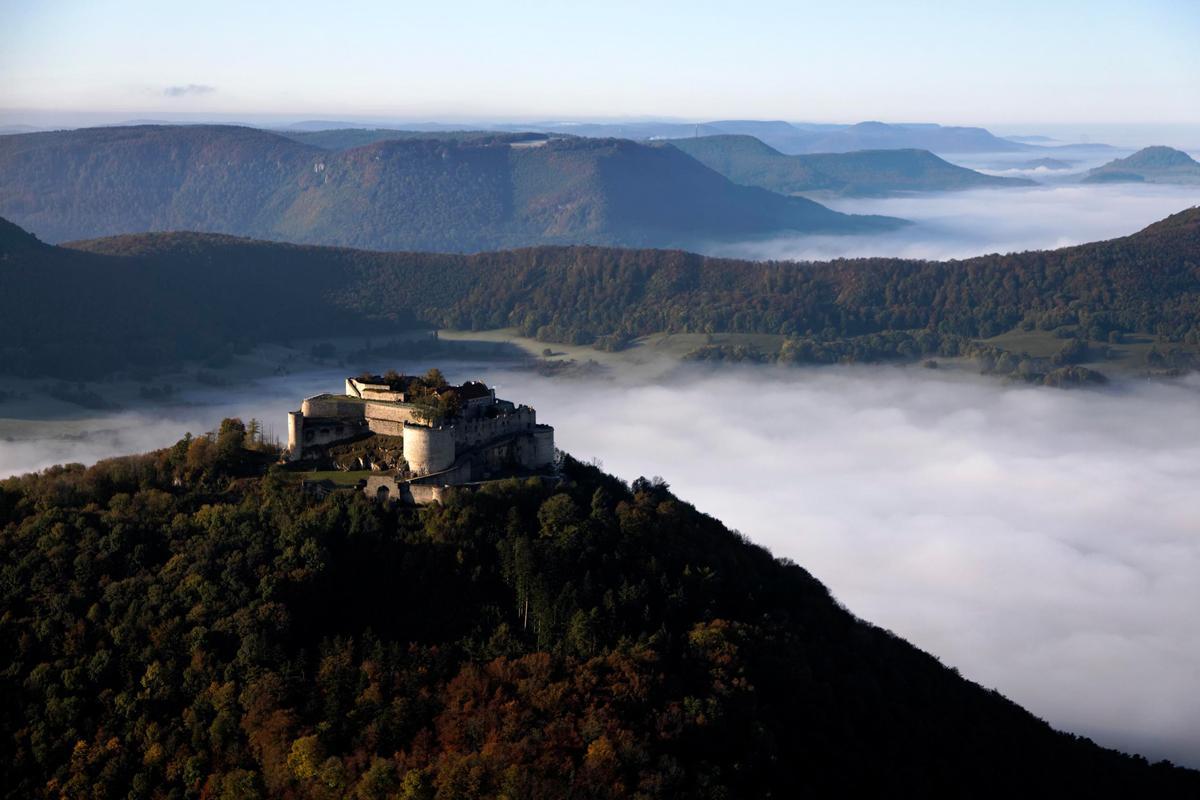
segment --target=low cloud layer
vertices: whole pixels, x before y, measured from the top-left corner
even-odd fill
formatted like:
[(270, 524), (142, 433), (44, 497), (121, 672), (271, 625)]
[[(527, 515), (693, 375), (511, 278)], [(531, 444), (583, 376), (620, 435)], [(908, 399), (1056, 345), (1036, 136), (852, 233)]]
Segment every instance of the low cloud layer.
[(1200, 476), (1200, 383), (1097, 392), (1006, 387), (993, 380), (898, 369), (731, 372), (660, 386), (625, 388), (538, 383), (522, 389), (558, 428), (561, 446), (584, 458), (595, 456), (624, 478), (661, 473), (685, 499), (811, 570), (854, 612), (911, 640), (985, 686), (996, 688), (1059, 727), (1089, 735), (1104, 743), (1200, 766), (1200, 628), (1194, 618), (1200, 602), (1200, 518), (1194, 498)]
[[(595, 457), (623, 479), (662, 474), (682, 498), (813, 572), (852, 611), (903, 636), (985, 686), (996, 688), (1058, 727), (1091, 736), (1102, 743), (1200, 767), (1200, 624), (1200, 515), (1194, 498), (1200, 475), (1200, 381), (1133, 385), (1097, 391), (1061, 391), (1013, 386), (963, 373), (896, 368), (748, 369), (685, 372), (653, 383), (551, 380), (482, 366), (443, 365), (452, 379), (484, 376), (507, 397), (534, 404), (541, 420), (556, 426), (559, 445), (583, 460)], [(304, 395), (337, 388), (340, 375), (333, 371), (270, 381), (242, 396), (165, 415), (116, 414), (78, 426), (101, 433), (82, 439), (0, 442), (0, 473), (166, 445), (185, 431), (213, 428), (223, 414), (258, 416), (282, 431), (284, 415)]]
[(817, 260), (840, 257), (881, 256), (932, 259), (966, 258), (983, 254), (1054, 248), (1129, 235), (1160, 219), (1200, 203), (1200, 187), (1133, 184), (1061, 185), (1026, 188), (977, 190), (883, 198), (857, 198), (826, 201), (828, 206), (847, 213), (890, 215), (907, 219), (916, 224), (890, 233), (867, 236), (782, 237), (771, 240), (709, 246), (705, 251), (717, 255), (759, 259)]
[(165, 87), (163, 91), (164, 96), (174, 98), (180, 97), (204, 95), (212, 93), (216, 91), (215, 87), (202, 84), (188, 84), (184, 85), (176, 85)]

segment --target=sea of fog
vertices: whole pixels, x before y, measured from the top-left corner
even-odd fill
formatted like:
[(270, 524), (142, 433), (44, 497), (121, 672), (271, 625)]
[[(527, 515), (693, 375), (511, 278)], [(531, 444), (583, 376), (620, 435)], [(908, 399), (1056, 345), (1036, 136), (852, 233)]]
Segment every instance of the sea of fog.
[[(985, 254), (1056, 248), (1131, 234), (1169, 215), (1200, 204), (1200, 187), (1138, 184), (1083, 184), (1058, 182), (1026, 188), (987, 189), (878, 198), (821, 198), (821, 202), (841, 212), (861, 214), (880, 214), (908, 219), (914, 224), (893, 232), (866, 236), (822, 236), (786, 237), (730, 244), (712, 244), (703, 249), (709, 254), (752, 259), (822, 260), (827, 258), (881, 256), (932, 259), (958, 259)], [(996, 174), (1020, 175), (1042, 181), (1046, 172), (994, 170)]]
[[(541, 420), (556, 426), (558, 446), (625, 479), (661, 475), (686, 500), (812, 572), (855, 614), (898, 633), (985, 686), (994, 687), (1057, 726), (1117, 747), (1200, 767), (1200, 506), (1200, 381), (1124, 384), (1102, 390), (1065, 391), (1015, 386), (961, 372), (898, 368), (741, 368), (677, 370), (659, 378), (550, 379), (489, 364), (442, 363), (450, 378), (484, 377), (506, 397), (534, 404)], [(240, 391), (188, 396), (197, 405), (109, 414), (72, 423), (69, 431), (33, 424), (0, 445), (0, 475), (165, 446), (188, 431), (210, 430), (225, 415), (254, 416), (283, 432), (285, 415), (305, 395), (340, 388), (341, 371), (331, 370), (270, 379)], [(417, 371), (426, 364), (377, 364)]]

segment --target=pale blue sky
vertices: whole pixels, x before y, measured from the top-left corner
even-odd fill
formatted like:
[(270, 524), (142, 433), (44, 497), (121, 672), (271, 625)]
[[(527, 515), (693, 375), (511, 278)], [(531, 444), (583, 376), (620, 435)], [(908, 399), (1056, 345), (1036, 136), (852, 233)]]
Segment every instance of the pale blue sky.
[(1200, 123), (1200, 1), (1123, 2), (874, 2), (593, 2), (329, 2), (175, 2), (171, 0), (0, 0), (0, 109), (81, 110), (142, 114), (181, 112), (448, 120), (606, 117), (753, 118), (849, 122), (867, 119), (974, 124), (1113, 122)]

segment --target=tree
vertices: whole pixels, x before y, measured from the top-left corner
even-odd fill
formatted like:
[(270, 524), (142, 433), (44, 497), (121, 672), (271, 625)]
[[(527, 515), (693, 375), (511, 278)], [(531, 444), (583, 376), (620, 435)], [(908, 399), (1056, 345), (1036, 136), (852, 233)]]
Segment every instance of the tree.
[(1074, 338), (1067, 341), (1051, 359), (1052, 363), (1056, 366), (1071, 365), (1077, 364), (1088, 359), (1089, 349), (1086, 341), (1079, 338)]
[(243, 445), (244, 449), (253, 450), (259, 449), (263, 443), (263, 431), (261, 422), (255, 418), (251, 418), (245, 427), (245, 435)]
[(431, 389), (439, 389), (447, 387), (448, 384), (442, 372), (438, 368), (434, 367), (429, 369), (422, 377), (422, 383), (427, 387)]

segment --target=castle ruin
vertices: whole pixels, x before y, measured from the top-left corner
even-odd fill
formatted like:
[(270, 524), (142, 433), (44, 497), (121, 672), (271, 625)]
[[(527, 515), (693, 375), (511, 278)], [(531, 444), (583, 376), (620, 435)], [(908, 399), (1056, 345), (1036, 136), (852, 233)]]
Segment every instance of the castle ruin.
[(441, 499), (447, 488), (515, 474), (534, 474), (547, 471), (553, 465), (555, 453), (552, 427), (537, 423), (534, 408), (496, 398), (494, 390), (475, 380), (452, 386), (437, 378), (390, 375), (386, 376), (366, 375), (345, 380), (344, 394), (322, 394), (304, 399), (300, 409), (288, 413), (288, 446), (285, 456), (290, 462), (321, 459), (332, 446), (378, 437), (401, 442), (402, 462), (381, 470), (376, 463), (365, 487), (368, 496), (386, 502), (425, 503)]

